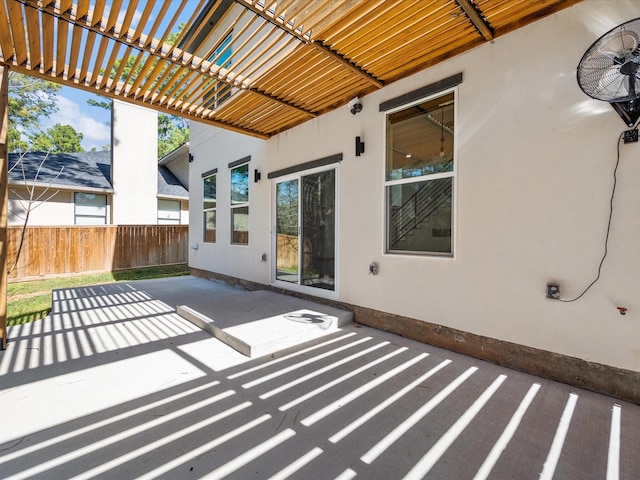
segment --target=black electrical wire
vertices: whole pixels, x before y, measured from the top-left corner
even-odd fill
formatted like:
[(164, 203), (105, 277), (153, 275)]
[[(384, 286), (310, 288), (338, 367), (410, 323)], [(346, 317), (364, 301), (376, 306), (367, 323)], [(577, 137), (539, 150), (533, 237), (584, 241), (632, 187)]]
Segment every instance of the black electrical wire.
[(587, 292), (600, 278), (603, 265), (608, 253), (608, 244), (613, 214), (613, 205), (617, 182), (617, 172), (620, 161), (620, 145), (624, 135), (624, 132), (620, 134), (617, 144), (617, 157), (615, 166), (613, 172), (613, 186), (609, 204), (609, 214), (604, 245), (604, 253), (600, 261), (596, 277), (578, 296), (570, 300), (558, 299), (559, 301), (567, 303), (574, 302), (578, 300), (587, 293)]

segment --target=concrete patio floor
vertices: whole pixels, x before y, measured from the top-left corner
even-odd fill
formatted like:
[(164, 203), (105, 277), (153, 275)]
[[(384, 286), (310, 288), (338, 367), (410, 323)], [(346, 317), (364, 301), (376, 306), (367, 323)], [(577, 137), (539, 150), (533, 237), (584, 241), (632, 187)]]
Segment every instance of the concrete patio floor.
[(458, 479), (640, 479), (640, 406), (514, 371), (354, 324), (320, 338), (275, 354), (251, 360), (177, 315), (174, 306), (207, 293), (207, 284), (197, 291), (181, 291), (178, 278), (157, 282), (132, 282), (69, 290), (67, 298), (78, 299), (42, 321), (9, 328), (9, 346), (0, 355), (0, 478), (49, 479), (93, 478), (240, 479)]

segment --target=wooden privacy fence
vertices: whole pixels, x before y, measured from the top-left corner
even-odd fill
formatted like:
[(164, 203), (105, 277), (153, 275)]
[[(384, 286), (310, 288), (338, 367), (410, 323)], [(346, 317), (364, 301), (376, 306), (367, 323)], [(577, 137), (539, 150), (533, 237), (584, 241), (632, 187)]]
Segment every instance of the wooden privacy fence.
[[(76, 226), (54, 227), (26, 227), (25, 239), (17, 266), (9, 275), (9, 280), (29, 279), (38, 277), (89, 272), (111, 271), (139, 267), (186, 263), (188, 259), (188, 225), (129, 225), (125, 226)], [(8, 241), (7, 269), (14, 265), (23, 227), (7, 227)]]

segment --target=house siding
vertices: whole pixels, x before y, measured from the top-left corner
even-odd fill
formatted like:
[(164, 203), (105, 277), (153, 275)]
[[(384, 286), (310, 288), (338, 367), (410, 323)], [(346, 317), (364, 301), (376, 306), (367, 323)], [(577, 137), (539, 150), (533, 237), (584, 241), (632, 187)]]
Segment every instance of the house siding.
[[(585, 50), (604, 32), (639, 15), (636, 1), (585, 1), (362, 98), (363, 110), (354, 117), (346, 106), (264, 141), (192, 123), (191, 150), (195, 159), (190, 168), (190, 244), (199, 243), (202, 248), (190, 250), (191, 267), (269, 285), (271, 256), (263, 263), (259, 255), (271, 252), (271, 187), (267, 173), (340, 153), (344, 155), (339, 167), (338, 271), (340, 302), (519, 345), (635, 372), (640, 371), (640, 295), (640, 251), (637, 246), (640, 235), (640, 191), (637, 186), (640, 175), (640, 144), (622, 145), (608, 249), (600, 280), (578, 302), (566, 303), (545, 299), (545, 284), (551, 280), (561, 284), (563, 299), (576, 298), (595, 277), (603, 254), (619, 135), (627, 128), (608, 104), (587, 98), (576, 83), (576, 67)], [(381, 103), (462, 72), (464, 81), (457, 87), (455, 257), (445, 258), (384, 253), (385, 223), (384, 177), (385, 159), (385, 114), (378, 109)], [(228, 163), (251, 155), (250, 172), (261, 170), (262, 181), (250, 184), (250, 241), (247, 247), (229, 245)], [(218, 167), (218, 243), (203, 246), (201, 173)], [(367, 144), (365, 153), (356, 158), (353, 145), (357, 135)], [(371, 262), (378, 264), (378, 275), (368, 275)], [(617, 307), (628, 308), (622, 316)]]

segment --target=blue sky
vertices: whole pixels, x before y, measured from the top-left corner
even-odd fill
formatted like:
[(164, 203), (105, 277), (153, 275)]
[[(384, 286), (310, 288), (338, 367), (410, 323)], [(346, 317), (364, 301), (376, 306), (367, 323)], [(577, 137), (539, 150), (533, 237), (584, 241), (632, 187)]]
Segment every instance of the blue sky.
[(58, 111), (43, 121), (43, 127), (48, 128), (57, 123), (64, 125), (70, 125), (77, 131), (83, 134), (82, 146), (86, 151), (95, 148), (101, 151), (103, 146), (111, 143), (110, 120), (111, 111), (88, 105), (86, 99), (106, 100), (106, 99), (79, 89), (67, 87), (62, 87), (58, 94)]
[[(89, 106), (86, 102), (90, 97), (99, 100), (106, 100), (106, 99), (79, 89), (64, 86), (59, 92), (58, 105), (59, 111), (43, 121), (43, 128), (49, 128), (55, 124), (70, 125), (77, 131), (83, 134), (82, 147), (86, 150), (96, 149), (101, 150), (105, 144), (111, 144), (110, 133), (110, 111), (96, 107)], [(176, 25), (187, 20), (198, 3), (196, 0), (188, 0), (185, 10), (179, 18)], [(144, 4), (138, 6), (133, 17), (131, 28), (135, 28), (142, 13), (141, 9), (144, 8)], [(170, 8), (159, 30), (163, 31), (167, 26), (168, 20), (173, 16)], [(111, 5), (111, 0), (106, 1), (105, 13), (110, 11)], [(161, 2), (157, 2), (156, 10), (161, 7)], [(176, 2), (176, 6), (180, 5), (177, 0), (166, 0)], [(94, 0), (90, 0), (90, 4), (93, 9)], [(123, 11), (127, 5), (125, 1)]]

